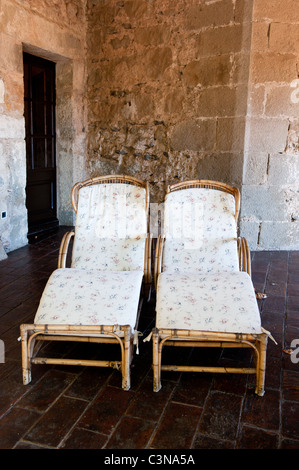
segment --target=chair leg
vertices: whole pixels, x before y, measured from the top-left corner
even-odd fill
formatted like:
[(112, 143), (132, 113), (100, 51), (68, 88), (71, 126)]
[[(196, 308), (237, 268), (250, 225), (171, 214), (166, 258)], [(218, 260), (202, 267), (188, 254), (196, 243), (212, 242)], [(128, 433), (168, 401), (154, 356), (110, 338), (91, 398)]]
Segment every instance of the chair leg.
[(122, 388), (125, 390), (129, 390), (131, 386), (130, 370), (131, 360), (131, 328), (129, 328), (124, 330), (124, 345), (122, 361)]
[(154, 329), (153, 332), (152, 338), (153, 344), (153, 390), (154, 392), (158, 392), (161, 388), (161, 358), (159, 352), (159, 333), (158, 329)]
[(262, 334), (259, 343), (260, 347), (259, 348), (259, 357), (257, 367), (256, 389), (255, 392), (257, 395), (262, 396), (264, 395), (265, 371), (266, 371), (266, 353), (268, 336), (266, 334)]
[(28, 352), (28, 330), (23, 326), (25, 325), (21, 325), (21, 331), (22, 353), (22, 368), (23, 384), (26, 385), (30, 383), (31, 381), (31, 363), (30, 358)]

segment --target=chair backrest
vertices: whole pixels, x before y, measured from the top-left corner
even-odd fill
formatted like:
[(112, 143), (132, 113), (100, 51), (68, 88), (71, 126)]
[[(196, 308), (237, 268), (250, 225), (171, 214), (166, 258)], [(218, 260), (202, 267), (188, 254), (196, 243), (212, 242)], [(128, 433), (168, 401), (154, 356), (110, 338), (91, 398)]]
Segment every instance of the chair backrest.
[(71, 266), (77, 268), (119, 271), (144, 270), (145, 256), (145, 243), (148, 230), (149, 196), (147, 184), (136, 179), (117, 175), (115, 176), (94, 178), (74, 186), (72, 193), (72, 202), (76, 212), (75, 233)]
[(164, 222), (164, 229), (163, 233), (165, 237), (162, 262), (162, 271), (177, 272), (206, 272), (239, 271), (239, 264), (237, 242), (237, 220), (239, 209), (239, 192), (237, 188), (233, 188), (221, 183), (198, 180), (170, 186), (165, 199)]

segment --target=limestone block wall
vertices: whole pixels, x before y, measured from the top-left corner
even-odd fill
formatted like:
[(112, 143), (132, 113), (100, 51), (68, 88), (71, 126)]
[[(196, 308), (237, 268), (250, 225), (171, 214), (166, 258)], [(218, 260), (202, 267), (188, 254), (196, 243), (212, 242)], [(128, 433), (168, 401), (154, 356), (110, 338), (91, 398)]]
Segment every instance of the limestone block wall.
[(1, 50), (0, 59), (0, 151), (0, 212), (6, 212), (6, 218), (0, 219), (0, 226), (1, 242), (4, 248), (17, 247), (26, 244), (27, 222), (25, 208), (26, 164), (25, 154), (24, 131), (22, 83), (23, 77), (21, 54), (22, 56), (22, 47), (17, 44), (4, 34), (0, 32), (0, 46)]
[(91, 175), (118, 173), (130, 174), (150, 182), (153, 202), (161, 202), (167, 185), (184, 179), (201, 178), (217, 179), (242, 186), (243, 153), (247, 103), (251, 31), (251, 2), (229, 0), (213, 1), (183, 0), (142, 0), (110, 1), (88, 0), (87, 5), (87, 68), (88, 72), (87, 89), (88, 115), (88, 170)]
[(242, 201), (240, 225), (241, 233), (246, 236), (252, 249), (299, 249), (298, 222), (298, 103), (299, 99), (298, 32), (298, 9), (295, 0), (210, 0), (159, 0), (100, 1), (91, 0), (87, 2), (88, 136), (88, 170), (90, 174), (127, 173), (150, 181), (152, 197), (156, 203), (162, 200), (166, 185), (183, 179), (202, 178), (215, 179), (236, 185), (241, 189)]
[(56, 62), (57, 88), (57, 133), (58, 139), (57, 154), (59, 217), (62, 223), (73, 223), (70, 201), (70, 189), (76, 178), (80, 179), (84, 173), (85, 141), (85, 114), (84, 102), (85, 66), (85, 2), (80, 0), (0, 0), (0, 171), (0, 211), (7, 211), (7, 218), (0, 220), (0, 241), (7, 253), (27, 243), (27, 212), (25, 202), (26, 177), (25, 130), (24, 122), (23, 51), (25, 51)]
[(299, 101), (298, 29), (299, 13), (296, 0), (117, 0), (0, 0), (0, 211), (7, 210), (7, 218), (0, 221), (0, 241), (7, 252), (27, 243), (27, 213), (25, 204), (26, 162), (24, 139), (22, 53), (25, 51), (56, 62), (56, 93), (58, 215), (61, 225), (72, 225), (74, 220), (69, 196), (72, 185), (78, 180), (102, 174), (123, 173), (150, 181), (152, 202), (162, 202), (167, 185), (184, 179), (209, 178), (237, 185), (242, 193), (240, 230), (247, 238), (252, 249), (299, 249), (298, 163)]
[(242, 192), (241, 229), (249, 241), (252, 249), (299, 249), (299, 75), (299, 11), (297, 2), (290, 0), (274, 0), (270, 2), (255, 0), (253, 14), (247, 124), (244, 151), (245, 159)]

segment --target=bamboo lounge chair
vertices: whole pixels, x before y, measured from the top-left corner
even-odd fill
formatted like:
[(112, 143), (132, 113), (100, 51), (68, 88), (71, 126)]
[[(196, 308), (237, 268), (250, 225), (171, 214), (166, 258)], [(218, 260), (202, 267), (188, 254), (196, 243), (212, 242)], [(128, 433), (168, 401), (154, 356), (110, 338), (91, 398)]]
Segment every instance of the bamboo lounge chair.
[[(151, 241), (148, 234), (149, 220), (149, 195), (148, 184), (129, 176), (113, 175), (114, 176), (99, 177), (80, 182), (73, 187), (71, 195), (72, 204), (76, 214), (75, 231), (66, 233), (61, 243), (57, 269), (52, 273), (43, 292), (33, 324), (21, 324), (23, 384), (28, 384), (31, 380), (31, 364), (57, 364), (110, 367), (120, 370), (122, 374), (122, 387), (127, 391), (130, 387), (130, 366), (132, 359), (134, 345), (138, 340), (138, 321), (142, 296), (141, 291), (147, 295), (150, 283), (150, 249)], [(48, 340), (105, 343), (118, 343), (122, 354), (120, 361), (70, 359), (38, 357), (37, 353), (44, 342)], [(66, 267), (69, 246), (72, 239), (71, 267)]]
[[(256, 374), (256, 393), (261, 396), (264, 394), (264, 385), (267, 339), (270, 334), (261, 327), (261, 319), (251, 278), (250, 253), (245, 237), (237, 237), (237, 221), (239, 212), (240, 198), (238, 189), (219, 182), (203, 180), (195, 180), (176, 184), (168, 187), (164, 207), (164, 230), (157, 241), (155, 264), (155, 279), (157, 295), (156, 314), (156, 325), (151, 334), (153, 342), (153, 373), (154, 391), (159, 391), (161, 387), (161, 371), (183, 371)], [(249, 348), (253, 351), (256, 365), (244, 368), (236, 367), (220, 367), (180, 365), (162, 365), (162, 350), (164, 346), (176, 346)]]

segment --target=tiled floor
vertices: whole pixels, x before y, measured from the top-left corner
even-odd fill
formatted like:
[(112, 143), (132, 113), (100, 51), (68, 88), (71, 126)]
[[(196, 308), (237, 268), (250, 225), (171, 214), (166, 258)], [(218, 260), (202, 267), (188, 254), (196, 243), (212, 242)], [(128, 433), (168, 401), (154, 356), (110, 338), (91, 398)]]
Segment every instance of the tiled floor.
[[(132, 388), (127, 393), (121, 389), (120, 373), (109, 369), (36, 365), (33, 369), (33, 381), (27, 386), (22, 385), (21, 368), (21, 345), (18, 341), (20, 324), (32, 321), (42, 290), (51, 271), (56, 267), (59, 242), (63, 233), (63, 228), (59, 233), (33, 246), (27, 246), (10, 253), (7, 260), (0, 262), (0, 338), (5, 343), (5, 363), (0, 364), (0, 449), (36, 449), (40, 448), (87, 449), (232, 449), (284, 449), (299, 448), (299, 363), (292, 362), (289, 349), (292, 340), (299, 337), (299, 252), (257, 252), (253, 254), (253, 280), (257, 291), (267, 293), (267, 298), (260, 301), (263, 325), (272, 332), (279, 345), (269, 341), (267, 361), (266, 392), (263, 398), (254, 395), (254, 381), (252, 376), (237, 375), (178, 373), (162, 373), (163, 388), (159, 393), (152, 393), (151, 354), (151, 343), (140, 343), (140, 356), (135, 356), (132, 369)], [(169, 350), (170, 354), (179, 354), (182, 361), (200, 360), (201, 356), (209, 354), (215, 361), (235, 363), (246, 358), (241, 352), (177, 349), (177, 353)], [(94, 344), (74, 346), (57, 343), (51, 346), (52, 354), (63, 354), (72, 347), (72, 355), (93, 356), (99, 352)], [(140, 329), (147, 335), (153, 325), (154, 300), (149, 304), (145, 304), (142, 313)], [(292, 356), (299, 359), (299, 353)]]

